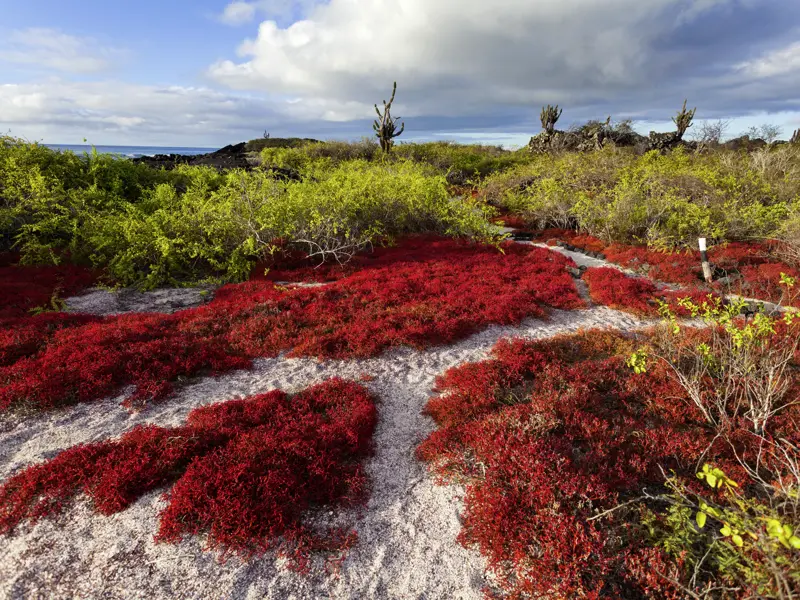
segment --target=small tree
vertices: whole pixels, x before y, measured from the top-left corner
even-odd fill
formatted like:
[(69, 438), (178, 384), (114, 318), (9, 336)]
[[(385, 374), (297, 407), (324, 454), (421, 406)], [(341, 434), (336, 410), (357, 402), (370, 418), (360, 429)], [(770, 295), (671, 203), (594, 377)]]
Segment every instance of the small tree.
[(547, 106), (543, 107), (540, 115), (541, 125), (547, 134), (552, 134), (554, 131), (555, 125), (562, 113), (564, 109), (559, 109), (558, 105), (554, 106), (548, 104)]
[(380, 120), (376, 119), (372, 125), (380, 142), (381, 149), (388, 154), (393, 144), (393, 139), (401, 134), (404, 130), (404, 124), (402, 122), (399, 130), (396, 129), (396, 122), (399, 118), (392, 118), (390, 114), (390, 109), (395, 97), (396, 89), (396, 82), (394, 82), (392, 95), (389, 102), (383, 101), (384, 107), (383, 115), (375, 103), (375, 109)]
[(715, 121), (704, 121), (700, 126), (700, 128), (695, 137), (698, 142), (705, 144), (716, 145), (720, 143), (730, 125), (730, 121), (720, 119)]
[(696, 107), (687, 111), (686, 108), (687, 100), (685, 99), (682, 108), (672, 120), (676, 124), (677, 130), (677, 139), (680, 140), (691, 125), (692, 120), (696, 111)]
[(759, 126), (752, 126), (746, 131), (746, 135), (751, 139), (763, 139), (767, 144), (771, 144), (778, 139), (778, 137), (781, 133), (781, 127), (771, 124), (766, 124), (766, 123)]

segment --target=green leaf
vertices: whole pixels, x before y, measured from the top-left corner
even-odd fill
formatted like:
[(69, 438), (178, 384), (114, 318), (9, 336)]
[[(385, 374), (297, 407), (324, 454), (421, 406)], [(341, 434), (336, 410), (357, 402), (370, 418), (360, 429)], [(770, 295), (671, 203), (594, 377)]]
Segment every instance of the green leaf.
[(741, 536), (737, 534), (733, 534), (731, 538), (735, 545), (739, 547), (743, 547), (743, 540)]
[(707, 517), (706, 513), (699, 511), (696, 515), (696, 521), (699, 528), (703, 528), (706, 523)]

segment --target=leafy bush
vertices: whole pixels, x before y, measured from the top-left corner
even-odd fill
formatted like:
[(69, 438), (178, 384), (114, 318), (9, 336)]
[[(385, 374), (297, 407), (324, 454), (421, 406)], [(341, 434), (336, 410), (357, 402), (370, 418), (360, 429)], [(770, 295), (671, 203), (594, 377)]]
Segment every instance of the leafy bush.
[(489, 178), (484, 185), (484, 196), (492, 203), (524, 216), (530, 224), (539, 227), (572, 227), (579, 228), (608, 242), (644, 242), (661, 249), (693, 245), (699, 235), (715, 242), (770, 237), (776, 233), (800, 193), (797, 151), (788, 147), (751, 155), (725, 151), (691, 154), (681, 148), (666, 154), (653, 151), (639, 157), (631, 149), (609, 148), (584, 154), (568, 153), (536, 155), (531, 163)]
[[(685, 476), (666, 474), (666, 492), (660, 495), (644, 494), (662, 507), (660, 511), (642, 507), (642, 520), (653, 543), (686, 567), (673, 577), (660, 573), (689, 596), (697, 598), (739, 597), (791, 598), (800, 584), (800, 539), (795, 536), (800, 505), (800, 457), (796, 426), (798, 339), (796, 313), (789, 312), (782, 316), (757, 313), (751, 318), (741, 319), (742, 301), (723, 306), (718, 300), (697, 304), (688, 300), (682, 303), (694, 318), (702, 318), (708, 329), (688, 332), (678, 324), (675, 313), (664, 307), (665, 322), (654, 337), (650, 350), (640, 349), (628, 360), (638, 374), (647, 372), (650, 351), (657, 358), (657, 367), (668, 366), (667, 375), (682, 388), (684, 402), (703, 417), (715, 440), (723, 440), (737, 461), (732, 466), (740, 475), (729, 476), (730, 470), (705, 464), (697, 476), (716, 492), (710, 496)], [(784, 282), (790, 289), (795, 281), (784, 276)], [(741, 487), (733, 478), (741, 476), (746, 484)], [(717, 523), (718, 531), (706, 528), (706, 524)]]
[(77, 254), (81, 247), (80, 233), (92, 214), (116, 208), (123, 204), (139, 202), (144, 191), (161, 182), (169, 181), (169, 175), (129, 161), (94, 152), (81, 156), (68, 152), (57, 152), (38, 144), (4, 136), (0, 140), (0, 251), (18, 245), (26, 262), (51, 261), (57, 259), (63, 249)]
[(319, 140), (308, 138), (277, 138), (269, 137), (267, 138), (259, 138), (248, 141), (245, 146), (246, 152), (260, 152), (267, 148), (293, 148), (309, 144), (320, 143)]
[(492, 212), (477, 200), (451, 201), (444, 178), (430, 166), (403, 159), (371, 161), (377, 146), (374, 142), (306, 144), (296, 148), (268, 148), (263, 151), (270, 163), (302, 172), (303, 181), (282, 182), (269, 170), (218, 172), (212, 168), (182, 166), (168, 173), (96, 153), (83, 157), (58, 152), (10, 138), (4, 138), (0, 151), (0, 222), (5, 246), (17, 244), (25, 263), (72, 261), (107, 267), (107, 274), (118, 283), (151, 288), (165, 283), (176, 284), (203, 281), (239, 281), (246, 279), (254, 263), (280, 251), (301, 249), (319, 260), (343, 261), (377, 241), (409, 233), (441, 233), (490, 241), (500, 238), (485, 218)]
[(468, 177), (478, 179), (485, 177), (491, 173), (503, 171), (517, 165), (526, 163), (530, 161), (530, 155), (524, 151), (507, 151), (498, 146), (470, 145), (443, 141), (441, 142), (413, 143), (405, 143), (397, 145), (393, 150), (396, 155), (431, 165), (440, 172), (459, 171), (464, 173)]
[(341, 532), (312, 532), (304, 522), (308, 508), (353, 504), (365, 499), (367, 479), (360, 461), (369, 455), (376, 416), (374, 401), (366, 389), (355, 383), (332, 379), (290, 396), (280, 391), (196, 408), (189, 413), (185, 426), (170, 428), (141, 424), (117, 439), (73, 447), (45, 462), (22, 470), (0, 486), (0, 533), (8, 533), (22, 522), (59, 514), (74, 496), (85, 492), (97, 512), (108, 515), (122, 511), (147, 492), (171, 484), (156, 540), (173, 543), (188, 534), (208, 533), (209, 546), (249, 554), (275, 548), (291, 557), (301, 568), (311, 548), (351, 544), (354, 538)]

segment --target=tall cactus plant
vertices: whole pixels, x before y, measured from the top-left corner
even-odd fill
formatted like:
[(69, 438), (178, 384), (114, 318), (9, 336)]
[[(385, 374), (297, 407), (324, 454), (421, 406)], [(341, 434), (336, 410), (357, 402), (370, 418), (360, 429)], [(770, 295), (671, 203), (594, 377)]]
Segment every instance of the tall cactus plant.
[(794, 131), (789, 141), (789, 143), (793, 144), (797, 144), (800, 145), (800, 128), (798, 128), (798, 129)]
[(696, 111), (696, 107), (688, 111), (686, 109), (687, 100), (685, 99), (682, 108), (675, 117), (671, 118), (676, 125), (677, 129), (677, 140), (681, 140), (686, 131), (691, 127), (691, 123)]
[(389, 102), (383, 101), (384, 107), (383, 115), (375, 103), (375, 109), (380, 120), (376, 119), (373, 124), (373, 128), (375, 131), (380, 143), (381, 148), (386, 154), (390, 151), (393, 144), (393, 139), (403, 133), (404, 129), (404, 124), (402, 122), (399, 130), (396, 129), (396, 123), (399, 118), (392, 118), (390, 114), (390, 109), (395, 97), (396, 89), (396, 82), (394, 82), (392, 95)]
[(540, 115), (541, 125), (547, 134), (551, 134), (554, 132), (555, 124), (560, 117), (563, 110), (558, 108), (558, 104), (554, 107), (548, 104), (547, 106), (543, 107)]

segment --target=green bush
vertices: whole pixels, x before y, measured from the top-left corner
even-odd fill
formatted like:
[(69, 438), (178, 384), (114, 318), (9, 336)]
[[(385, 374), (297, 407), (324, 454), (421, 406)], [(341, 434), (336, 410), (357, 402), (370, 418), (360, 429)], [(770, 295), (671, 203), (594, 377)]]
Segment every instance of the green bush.
[(398, 144), (393, 148), (392, 156), (385, 156), (380, 150), (378, 143), (372, 138), (364, 138), (356, 142), (331, 141), (306, 144), (283, 148), (266, 147), (261, 153), (262, 164), (299, 170), (315, 165), (323, 168), (354, 160), (378, 161), (385, 162), (395, 160), (410, 160), (431, 166), (438, 173), (445, 174), (450, 171), (459, 171), (468, 177), (478, 179), (486, 176), (493, 172), (502, 171), (516, 165), (527, 163), (531, 160), (527, 152), (510, 152), (498, 147), (475, 145), (463, 145), (449, 142), (411, 143)]
[(150, 288), (167, 283), (206, 281), (237, 281), (246, 278), (254, 262), (280, 250), (299, 248), (315, 259), (345, 261), (354, 253), (379, 240), (408, 233), (431, 232), (492, 241), (496, 238), (486, 218), (489, 211), (478, 202), (455, 202), (449, 197), (443, 177), (431, 177), (424, 168), (407, 161), (383, 164), (351, 161), (318, 173), (313, 179), (288, 183), (278, 181), (267, 171), (232, 171), (222, 175), (207, 167), (181, 167), (175, 173), (182, 178), (182, 192), (169, 182), (157, 185), (137, 203), (126, 203), (87, 218), (81, 236), (81, 255), (97, 265), (104, 265), (117, 282)]
[(129, 161), (94, 152), (80, 156), (70, 152), (56, 152), (46, 147), (7, 136), (0, 138), (0, 251), (16, 246), (28, 262), (42, 261), (66, 251), (76, 251), (80, 244), (80, 236), (88, 215), (111, 209), (123, 203), (135, 203), (141, 200), (144, 192), (160, 182), (173, 180), (172, 176)]
[(415, 161), (429, 164), (445, 174), (449, 171), (461, 171), (469, 177), (477, 179), (483, 178), (492, 173), (503, 171), (517, 165), (524, 164), (531, 160), (530, 155), (524, 151), (508, 151), (496, 146), (456, 144), (452, 142), (443, 141), (424, 143), (407, 143), (399, 144), (392, 150), (396, 156), (411, 159)]
[(488, 202), (525, 217), (531, 225), (579, 228), (608, 241), (645, 242), (657, 247), (670, 248), (693, 244), (699, 235), (715, 241), (752, 239), (775, 236), (800, 196), (800, 154), (791, 148), (775, 150), (763, 155), (721, 151), (710, 153), (691, 153), (681, 148), (666, 154), (653, 151), (639, 156), (631, 149), (605, 148), (594, 152), (538, 155), (529, 163), (490, 177), (484, 183), (481, 194)]

